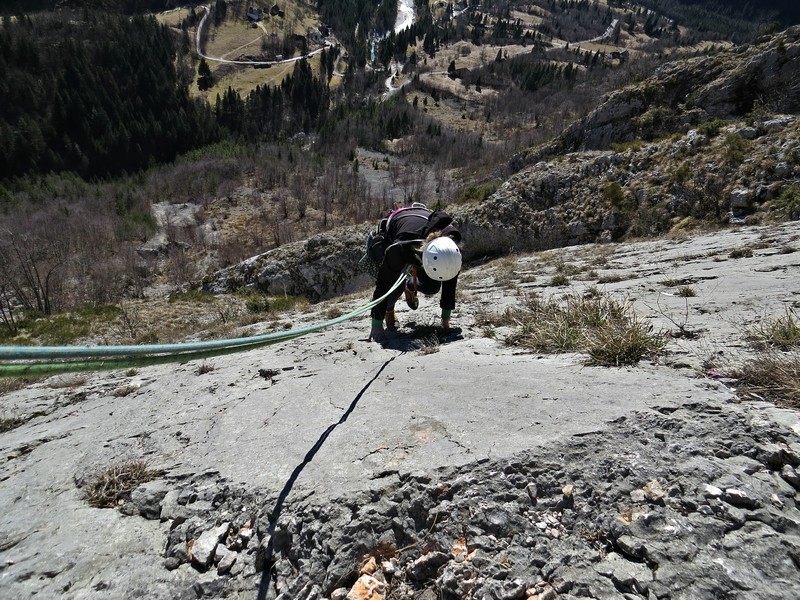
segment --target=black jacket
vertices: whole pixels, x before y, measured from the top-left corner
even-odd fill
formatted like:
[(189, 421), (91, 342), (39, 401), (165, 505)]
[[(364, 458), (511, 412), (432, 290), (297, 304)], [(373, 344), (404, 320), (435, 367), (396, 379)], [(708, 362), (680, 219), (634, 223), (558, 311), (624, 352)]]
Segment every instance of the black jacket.
[[(422, 242), (432, 231), (440, 231), (457, 242), (461, 241), (461, 236), (451, 216), (442, 211), (432, 211), (422, 208), (409, 208), (401, 211), (390, 218), (386, 232), (387, 249), (377, 279), (373, 300), (386, 294), (407, 266), (416, 266), (422, 269), (422, 262), (417, 252)], [(455, 306), (456, 278), (442, 282), (442, 291), (440, 305), (442, 309), (452, 310)], [(371, 317), (382, 320), (385, 316), (387, 305), (386, 299), (371, 310)]]

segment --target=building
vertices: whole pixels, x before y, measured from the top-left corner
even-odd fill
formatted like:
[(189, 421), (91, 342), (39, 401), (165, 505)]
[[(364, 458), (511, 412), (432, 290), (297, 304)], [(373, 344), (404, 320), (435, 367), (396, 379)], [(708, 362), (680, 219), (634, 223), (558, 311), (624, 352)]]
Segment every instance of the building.
[(246, 18), (249, 22), (254, 24), (262, 20), (262, 9), (254, 7), (248, 7), (247, 11)]

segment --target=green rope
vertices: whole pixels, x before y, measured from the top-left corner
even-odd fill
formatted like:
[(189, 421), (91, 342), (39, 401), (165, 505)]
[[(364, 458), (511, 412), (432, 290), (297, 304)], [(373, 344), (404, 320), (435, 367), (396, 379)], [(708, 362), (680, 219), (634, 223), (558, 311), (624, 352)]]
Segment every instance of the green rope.
[(20, 377), (95, 370), (111, 370), (201, 359), (244, 351), (290, 340), (326, 328), (353, 318), (373, 308), (384, 300), (405, 281), (406, 275), (405, 271), (386, 294), (339, 317), (317, 324), (285, 331), (233, 339), (167, 344), (103, 346), (41, 346), (37, 347), (15, 346), (0, 346), (0, 360), (17, 362), (0, 362), (0, 377)]

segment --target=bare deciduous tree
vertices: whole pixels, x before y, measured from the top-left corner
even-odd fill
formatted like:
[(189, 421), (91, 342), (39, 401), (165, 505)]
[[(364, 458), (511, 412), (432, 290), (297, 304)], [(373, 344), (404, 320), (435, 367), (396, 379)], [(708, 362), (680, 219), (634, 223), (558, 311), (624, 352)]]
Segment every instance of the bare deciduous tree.
[(0, 287), (10, 290), (18, 303), (30, 310), (35, 310), (43, 314), (50, 314), (60, 308), (63, 298), (65, 267), (70, 257), (71, 247), (71, 233), (66, 220), (55, 215), (42, 213), (38, 215), (21, 219), (0, 234)]

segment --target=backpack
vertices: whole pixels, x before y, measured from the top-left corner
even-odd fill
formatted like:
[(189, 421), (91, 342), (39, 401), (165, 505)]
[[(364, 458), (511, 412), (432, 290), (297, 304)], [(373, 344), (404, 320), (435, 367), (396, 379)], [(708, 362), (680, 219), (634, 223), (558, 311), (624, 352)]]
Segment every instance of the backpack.
[(359, 261), (359, 269), (376, 280), (386, 251), (389, 247), (397, 244), (420, 241), (421, 240), (411, 240), (400, 242), (391, 245), (387, 244), (388, 226), (391, 219), (399, 213), (410, 209), (427, 208), (424, 204), (415, 202), (409, 207), (404, 207), (393, 210), (388, 216), (380, 221), (376, 229), (368, 234), (365, 247), (365, 253)]
[(377, 279), (378, 273), (383, 260), (386, 249), (386, 236), (378, 229), (369, 233), (366, 241), (365, 252), (358, 264), (360, 270), (370, 275), (373, 279)]

